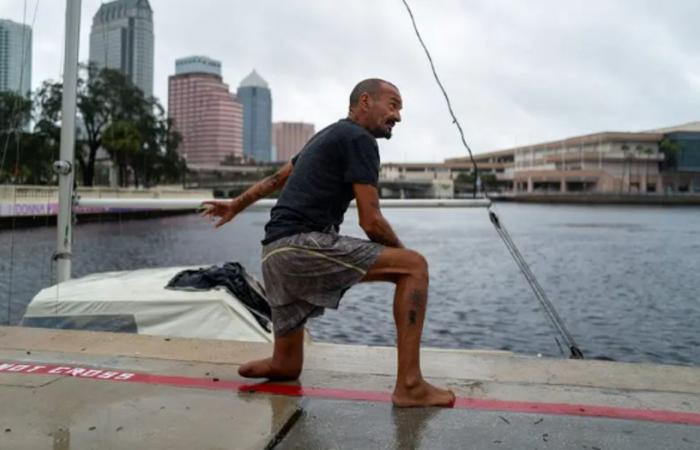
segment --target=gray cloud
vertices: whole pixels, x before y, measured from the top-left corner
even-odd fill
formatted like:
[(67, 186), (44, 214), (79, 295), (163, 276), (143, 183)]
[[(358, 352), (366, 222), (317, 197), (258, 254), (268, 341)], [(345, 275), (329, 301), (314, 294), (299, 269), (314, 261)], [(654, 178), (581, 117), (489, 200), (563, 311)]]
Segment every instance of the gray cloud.
[[(637, 130), (697, 120), (700, 95), (700, 56), (695, 22), (700, 15), (700, 2), (676, 0), (663, 4), (650, 0), (539, 1), (531, 2), (496, 0), (412, 0), (411, 6), (473, 149), (478, 152), (603, 130)], [(202, 53), (224, 62), (224, 78), (234, 91), (239, 81), (255, 66), (273, 89), (274, 120), (305, 120), (320, 127), (346, 114), (348, 92), (356, 81), (374, 75), (392, 80), (400, 87), (404, 100), (403, 123), (397, 127), (393, 140), (381, 143), (383, 161), (430, 161), (465, 154), (400, 0), (371, 1), (289, 0), (285, 1), (150, 0), (155, 13), (156, 47), (155, 94), (167, 103), (167, 77), (174, 72), (174, 58)], [(61, 74), (64, 1), (40, 2), (34, 34), (34, 84)], [(101, 1), (83, 0), (81, 59), (85, 59), (91, 20)], [(23, 0), (3, 0), (3, 16), (22, 21)], [(27, 0), (30, 13), (37, 0)]]

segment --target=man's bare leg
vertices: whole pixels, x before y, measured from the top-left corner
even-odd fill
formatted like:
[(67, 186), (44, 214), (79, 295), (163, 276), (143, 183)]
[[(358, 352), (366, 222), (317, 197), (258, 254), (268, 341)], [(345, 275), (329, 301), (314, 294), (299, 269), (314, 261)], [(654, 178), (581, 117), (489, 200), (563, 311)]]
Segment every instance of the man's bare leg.
[(396, 284), (393, 309), (397, 332), (398, 365), (396, 386), (392, 396), (393, 404), (398, 407), (438, 406), (453, 406), (455, 399), (454, 392), (435, 387), (424, 380), (420, 368), (420, 344), (427, 303), (428, 281), (428, 272), (426, 260), (418, 253), (406, 249), (387, 248), (382, 253), (375, 264), (368, 272), (363, 281), (390, 281)]
[(272, 358), (267, 358), (246, 363), (239, 367), (238, 374), (244, 377), (251, 378), (267, 378), (273, 380), (290, 380), (297, 379), (302, 371), (303, 361), (304, 326), (299, 328), (283, 336), (275, 338), (273, 354)]

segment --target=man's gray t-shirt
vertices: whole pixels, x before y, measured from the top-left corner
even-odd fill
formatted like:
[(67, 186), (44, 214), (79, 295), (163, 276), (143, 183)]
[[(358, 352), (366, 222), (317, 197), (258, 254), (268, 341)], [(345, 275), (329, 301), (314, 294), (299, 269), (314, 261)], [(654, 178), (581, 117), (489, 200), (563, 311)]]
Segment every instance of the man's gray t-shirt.
[(350, 201), (354, 198), (353, 183), (369, 184), (377, 186), (380, 166), (380, 160), (376, 139), (364, 128), (348, 119), (342, 119), (317, 133), (292, 160), (294, 168), (286, 183), (276, 204), (271, 211), (271, 217), (265, 228), (265, 237), (262, 243), (267, 244), (280, 238), (304, 232), (338, 230)]

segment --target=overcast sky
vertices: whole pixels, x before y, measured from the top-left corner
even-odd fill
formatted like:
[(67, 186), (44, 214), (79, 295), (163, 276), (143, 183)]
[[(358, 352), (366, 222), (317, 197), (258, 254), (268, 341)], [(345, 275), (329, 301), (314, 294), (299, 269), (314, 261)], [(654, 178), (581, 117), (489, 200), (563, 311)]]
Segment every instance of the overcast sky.
[[(565, 2), (553, 0), (410, 0), (416, 19), (471, 146), (476, 153), (601, 131), (635, 131), (700, 120), (700, 42), (697, 31), (700, 8), (699, 0), (570, 0)], [(403, 122), (396, 127), (391, 141), (379, 141), (383, 162), (432, 161), (466, 155), (401, 0), (149, 0), (154, 11), (155, 39), (155, 65), (154, 94), (167, 106), (167, 77), (174, 73), (174, 59), (199, 53), (222, 61), (224, 79), (234, 92), (239, 82), (254, 68), (269, 82), (273, 97), (273, 120), (313, 122), (318, 129), (346, 114), (348, 93), (359, 79), (378, 76), (392, 81), (400, 88), (404, 101)], [(36, 87), (45, 79), (57, 79), (61, 76), (65, 11), (65, 0), (42, 0), (38, 4), (34, 28), (32, 84)], [(1, 0), (0, 17), (31, 23), (37, 0)], [(80, 60), (87, 60), (91, 20), (102, 1), (83, 0)]]

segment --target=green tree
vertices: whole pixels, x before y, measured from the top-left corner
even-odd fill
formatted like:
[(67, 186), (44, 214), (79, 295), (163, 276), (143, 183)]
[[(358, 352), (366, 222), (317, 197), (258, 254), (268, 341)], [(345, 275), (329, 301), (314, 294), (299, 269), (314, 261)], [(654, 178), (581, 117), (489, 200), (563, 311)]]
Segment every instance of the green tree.
[[(495, 173), (488, 172), (484, 172), (480, 170), (479, 175), (481, 182), (482, 190), (496, 190), (498, 183), (497, 177)], [(456, 185), (465, 187), (469, 189), (473, 189), (474, 179), (474, 173), (470, 171), (468, 172), (460, 172), (454, 181)]]
[(118, 120), (108, 125), (102, 138), (102, 145), (108, 152), (118, 168), (119, 176), (119, 186), (128, 186), (128, 177), (127, 168), (129, 164), (134, 158), (135, 154), (139, 151), (142, 139), (140, 132), (132, 123), (122, 120)]
[[(77, 107), (80, 125), (76, 128), (76, 145), (75, 158), (78, 163), (78, 167), (84, 186), (93, 186), (95, 157), (98, 149), (102, 146), (102, 136), (104, 131), (111, 119), (110, 114), (114, 108), (111, 104), (113, 100), (109, 93), (102, 76), (96, 76), (93, 69), (82, 67), (78, 81), (77, 100)], [(37, 126), (45, 134), (60, 136), (62, 96), (62, 84), (57, 82), (44, 81), (36, 94), (37, 107), (39, 111)]]
[(5, 91), (7, 92), (0, 92), (0, 133), (6, 134), (20, 129), (26, 125), (31, 119), (32, 101), (24, 97), (13, 92)]
[(22, 129), (30, 123), (32, 115), (32, 101), (24, 97), (11, 92), (0, 92), (0, 182), (5, 183), (32, 184), (46, 184), (53, 180), (52, 164), (58, 147), (51, 137), (40, 132), (29, 133)]
[(0, 152), (4, 149), (0, 164), (0, 183), (27, 184), (48, 184), (55, 181), (52, 164), (58, 155), (58, 145), (40, 133), (29, 133), (22, 131), (18, 131), (0, 137)]
[(663, 153), (665, 157), (662, 163), (662, 168), (668, 170), (672, 170), (677, 168), (678, 160), (679, 155), (681, 151), (681, 143), (665, 138), (659, 143), (659, 150)]
[(185, 160), (180, 155), (177, 150), (182, 141), (182, 137), (180, 133), (175, 130), (172, 119), (170, 119), (161, 115), (158, 124), (159, 129), (158, 138), (158, 146), (161, 150), (162, 154), (158, 165), (155, 166), (155, 174), (160, 182), (172, 183), (180, 181), (187, 171)]
[(455, 183), (460, 184), (473, 184), (474, 181), (474, 177), (473, 172), (460, 172), (456, 178), (455, 179)]
[[(84, 186), (93, 186), (97, 151), (102, 147), (108, 150), (112, 159), (121, 169), (122, 177), (126, 172), (126, 166), (132, 169), (135, 183), (147, 185), (161, 181), (161, 177), (179, 177), (184, 165), (176, 152), (180, 140), (176, 138), (172, 125), (164, 116), (163, 109), (155, 98), (145, 98), (142, 92), (119, 71), (111, 69), (97, 69), (93, 66), (83, 66), (79, 77), (77, 105), (80, 122), (75, 155)], [(61, 83), (43, 82), (36, 96), (40, 111), (38, 124), (45, 133), (55, 135), (60, 128), (60, 119), (62, 88)], [(109, 133), (109, 143), (104, 142), (106, 133)], [(160, 166), (167, 166), (168, 170), (159, 169)], [(137, 146), (134, 139), (137, 135), (139, 142)], [(172, 171), (178, 172), (173, 176)]]
[(172, 119), (167, 118), (163, 109), (157, 102), (152, 102), (149, 112), (138, 121), (138, 129), (143, 137), (141, 147), (132, 156), (129, 161), (136, 185), (150, 186), (159, 182), (179, 182), (186, 171), (184, 159), (178, 154), (177, 150), (182, 140), (181, 136), (174, 128)]
[(651, 164), (656, 164), (656, 159), (649, 158), (654, 155), (654, 151), (652, 148), (646, 147), (641, 152), (642, 155), (644, 155), (645, 163), (645, 177), (644, 177), (646, 185), (641, 186), (641, 192), (647, 193), (648, 191), (647, 189), (649, 185), (649, 168)]
[(659, 149), (664, 155), (664, 159), (660, 165), (660, 170), (667, 173), (671, 178), (663, 183), (674, 186), (671, 189), (675, 191), (678, 187), (679, 178), (678, 165), (682, 150), (682, 144), (666, 137), (662, 139), (659, 145)]

